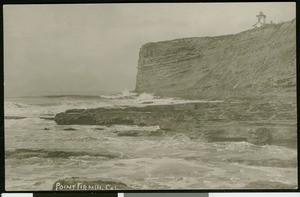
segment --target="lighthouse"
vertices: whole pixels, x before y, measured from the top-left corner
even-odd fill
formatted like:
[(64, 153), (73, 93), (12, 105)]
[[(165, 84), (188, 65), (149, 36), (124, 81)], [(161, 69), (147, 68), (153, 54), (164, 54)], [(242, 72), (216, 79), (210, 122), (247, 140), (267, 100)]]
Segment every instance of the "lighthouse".
[(253, 27), (257, 28), (260, 27), (264, 26), (266, 23), (266, 15), (264, 15), (262, 11), (257, 15), (256, 16), (258, 21), (256, 21), (258, 22), (254, 24)]

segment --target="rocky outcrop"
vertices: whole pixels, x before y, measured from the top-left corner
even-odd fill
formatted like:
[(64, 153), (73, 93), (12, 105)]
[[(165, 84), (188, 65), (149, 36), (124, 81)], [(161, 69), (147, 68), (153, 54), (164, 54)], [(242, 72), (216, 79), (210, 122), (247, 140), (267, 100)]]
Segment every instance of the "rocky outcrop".
[(160, 96), (168, 96), (195, 99), (221, 99), (251, 97), (269, 100), (283, 100), (296, 103), (296, 30), (295, 26), (296, 20), (279, 24), (269, 24), (260, 28), (251, 29), (237, 34), (212, 37), (186, 38), (145, 44), (141, 47), (139, 55), (137, 81), (135, 91), (153, 93)]
[[(251, 100), (237, 103), (233, 102), (192, 103), (172, 105), (161, 105), (141, 107), (106, 108), (71, 110), (56, 115), (55, 120), (57, 124), (69, 125), (73, 124), (92, 125), (107, 125), (116, 124), (129, 125), (152, 126), (158, 125), (163, 132), (172, 133), (185, 133), (192, 138), (203, 138), (210, 142), (219, 141), (247, 141), (257, 145), (270, 144), (275, 144), (296, 147), (296, 128), (295, 124), (292, 120), (296, 119), (295, 108), (291, 105), (287, 104), (263, 103), (259, 100), (255, 101)], [(138, 136), (143, 132), (135, 131), (129, 131), (125, 132), (119, 132), (118, 136)], [(149, 135), (162, 135), (161, 130), (156, 133), (149, 133)]]

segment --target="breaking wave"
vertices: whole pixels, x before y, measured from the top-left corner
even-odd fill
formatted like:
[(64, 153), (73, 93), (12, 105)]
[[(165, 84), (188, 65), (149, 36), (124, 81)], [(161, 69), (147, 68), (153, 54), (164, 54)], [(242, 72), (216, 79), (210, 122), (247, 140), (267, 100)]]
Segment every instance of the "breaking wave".
[(154, 94), (144, 93), (139, 94), (125, 90), (123, 92), (118, 94), (102, 95), (57, 95), (35, 96), (31, 98), (25, 97), (21, 97), (17, 99), (13, 100), (5, 100), (5, 116), (17, 116), (28, 117), (49, 116), (53, 116), (58, 113), (63, 112), (69, 109), (84, 109), (104, 107), (129, 106), (135, 106), (140, 107), (148, 105), (157, 105), (178, 104), (182, 103), (203, 102), (222, 102), (220, 101), (189, 100), (180, 99), (169, 97), (161, 97), (153, 95)]
[(131, 98), (139, 94), (126, 90), (121, 91), (123, 92), (116, 94), (104, 95), (100, 96), (103, 98), (110, 99), (116, 99), (127, 98)]
[(69, 95), (49, 95), (43, 96), (41, 97), (48, 98), (67, 98), (82, 99), (99, 99), (103, 98), (99, 95), (81, 95), (71, 94)]

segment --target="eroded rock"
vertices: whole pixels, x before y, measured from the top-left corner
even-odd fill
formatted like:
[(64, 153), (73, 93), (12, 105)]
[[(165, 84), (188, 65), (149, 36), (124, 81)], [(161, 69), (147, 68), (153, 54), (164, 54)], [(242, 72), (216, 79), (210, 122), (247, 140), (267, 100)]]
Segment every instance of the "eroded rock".
[[(55, 123), (62, 125), (82, 124), (85, 125), (102, 125), (109, 126), (114, 124), (125, 125), (152, 126), (159, 126), (160, 131), (137, 131), (133, 130), (129, 131), (117, 131), (119, 136), (158, 136), (162, 135), (162, 131), (168, 132), (169, 134), (184, 133), (192, 138), (200, 137), (205, 139), (209, 142), (236, 141), (246, 141), (257, 145), (276, 144), (296, 148), (297, 131), (296, 130), (296, 112), (291, 109), (290, 105), (272, 104), (263, 104), (267, 101), (253, 100), (242, 100), (239, 102), (229, 102), (207, 103), (203, 102), (167, 105), (157, 105), (142, 107), (103, 108), (80, 110), (69, 110), (63, 113), (60, 113), (55, 116)], [(287, 114), (281, 115), (279, 119), (272, 115), (268, 114)], [(86, 121), (82, 121), (83, 116)], [(264, 106), (261, 108), (256, 106)]]

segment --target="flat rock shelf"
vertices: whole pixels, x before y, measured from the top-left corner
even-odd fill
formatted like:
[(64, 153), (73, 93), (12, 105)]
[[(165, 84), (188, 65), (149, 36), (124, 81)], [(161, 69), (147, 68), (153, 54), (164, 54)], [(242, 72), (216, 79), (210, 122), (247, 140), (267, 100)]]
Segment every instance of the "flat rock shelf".
[[(155, 132), (147, 133), (145, 135), (161, 135), (166, 134), (170, 135), (178, 133), (184, 133), (192, 138), (202, 137), (209, 142), (224, 141), (246, 141), (257, 145), (274, 144), (296, 148), (296, 119), (294, 106), (286, 104), (277, 105), (269, 102), (264, 103), (258, 101), (223, 102), (201, 103), (190, 103), (170, 105), (156, 105), (141, 107), (126, 107), (66, 110), (68, 111), (55, 115), (55, 122), (60, 125), (111, 125), (115, 124), (124, 125), (153, 126), (159, 126), (160, 129)], [(143, 132), (133, 131), (117, 134), (120, 136), (135, 136), (142, 135)]]

